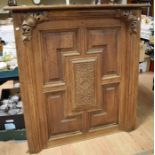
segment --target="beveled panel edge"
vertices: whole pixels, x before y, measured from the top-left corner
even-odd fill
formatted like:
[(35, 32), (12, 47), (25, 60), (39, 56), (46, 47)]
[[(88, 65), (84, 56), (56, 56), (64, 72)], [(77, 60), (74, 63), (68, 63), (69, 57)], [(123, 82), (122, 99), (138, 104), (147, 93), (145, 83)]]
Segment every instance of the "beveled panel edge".
[(66, 86), (64, 82), (61, 82), (59, 81), (55, 83), (48, 83), (43, 86), (43, 92), (46, 93), (51, 93), (61, 91), (65, 91), (66, 90)]
[(103, 76), (102, 79), (102, 83), (101, 81), (102, 85), (111, 84), (120, 83), (121, 82), (121, 78), (120, 75), (106, 75), (108, 76)]

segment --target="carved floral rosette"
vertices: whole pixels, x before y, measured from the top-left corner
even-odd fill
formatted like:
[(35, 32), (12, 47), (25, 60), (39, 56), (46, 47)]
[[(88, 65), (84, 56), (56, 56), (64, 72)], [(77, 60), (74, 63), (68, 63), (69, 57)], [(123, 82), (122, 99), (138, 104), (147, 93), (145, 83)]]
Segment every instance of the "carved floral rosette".
[(30, 41), (32, 36), (32, 32), (34, 28), (35, 28), (37, 24), (42, 22), (48, 20), (48, 17), (46, 12), (37, 12), (33, 13), (28, 15), (30, 16), (27, 16), (24, 20), (22, 24), (21, 30), (22, 36), (22, 40), (25, 41)]

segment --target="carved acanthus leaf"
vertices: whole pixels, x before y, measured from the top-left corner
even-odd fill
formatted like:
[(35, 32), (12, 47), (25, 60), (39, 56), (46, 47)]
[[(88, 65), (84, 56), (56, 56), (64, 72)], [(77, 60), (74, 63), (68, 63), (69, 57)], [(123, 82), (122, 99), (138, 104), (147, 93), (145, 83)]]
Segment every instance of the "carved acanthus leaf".
[(28, 14), (30, 15), (26, 17), (26, 20), (25, 18), (22, 24), (21, 30), (22, 36), (22, 40), (25, 41), (30, 41), (32, 37), (32, 32), (34, 28), (35, 28), (37, 24), (42, 22), (48, 20), (48, 17), (46, 12), (34, 12), (36, 13)]
[(133, 15), (133, 12), (129, 10), (122, 10), (124, 11), (119, 10), (117, 15), (116, 16), (116, 17), (121, 19), (121, 20), (125, 21), (131, 34), (133, 33), (137, 33), (138, 18), (137, 16)]

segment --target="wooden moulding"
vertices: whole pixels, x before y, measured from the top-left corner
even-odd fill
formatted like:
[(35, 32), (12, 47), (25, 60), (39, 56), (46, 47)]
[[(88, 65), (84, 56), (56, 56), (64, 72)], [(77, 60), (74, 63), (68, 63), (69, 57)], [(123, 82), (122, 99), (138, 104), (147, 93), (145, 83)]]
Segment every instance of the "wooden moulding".
[(145, 4), (146, 3), (142, 4), (126, 4), (128, 5), (124, 4), (107, 4), (97, 5), (91, 4), (93, 5), (88, 4), (90, 5), (85, 4), (79, 5), (41, 5), (35, 6), (37, 5), (22, 6), (18, 6), (4, 7), (5, 10), (19, 11), (23, 11), (38, 10), (69, 10), (74, 9), (72, 10), (79, 9), (116, 9), (121, 8), (119, 9), (123, 8), (134, 9), (138, 9), (146, 7), (150, 7), (150, 4)]

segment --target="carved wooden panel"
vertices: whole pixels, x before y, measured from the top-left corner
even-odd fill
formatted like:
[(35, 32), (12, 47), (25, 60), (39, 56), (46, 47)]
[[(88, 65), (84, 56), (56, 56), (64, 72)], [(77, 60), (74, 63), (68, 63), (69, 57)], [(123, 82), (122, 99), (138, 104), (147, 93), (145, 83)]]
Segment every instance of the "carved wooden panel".
[(118, 39), (120, 38), (119, 31), (120, 33), (120, 22), (117, 20), (109, 20), (109, 22), (114, 23), (113, 27), (107, 27), (108, 25), (105, 20), (100, 20), (94, 26), (95, 20), (79, 20), (74, 23), (67, 21), (63, 21), (65, 26), (63, 28), (60, 21), (48, 24), (48, 30), (44, 31), (44, 23), (39, 25), (38, 30), (40, 32), (41, 48), (39, 51), (41, 52), (43, 79), (43, 91), (45, 98), (45, 102), (47, 102), (47, 116), (49, 137), (53, 137), (59, 135), (59, 139), (64, 133), (77, 132), (85, 132), (97, 127), (105, 125), (109, 123), (117, 123), (118, 117), (117, 112), (118, 100), (120, 93), (118, 89), (120, 81), (120, 67), (121, 61), (115, 61), (119, 59), (119, 54), (120, 52)]
[(137, 86), (138, 76), (138, 52), (139, 32), (140, 6), (130, 5), (126, 6), (116, 5), (102, 5), (104, 6), (95, 5), (93, 6), (66, 6), (65, 9), (61, 6), (42, 6), (17, 8), (13, 13), (17, 46), (17, 50), (20, 73), (20, 77), (22, 93), (22, 99), (24, 102), (25, 119), (30, 153), (35, 153), (48, 146), (52, 137), (53, 143), (58, 142), (65, 137), (72, 136), (78, 133), (84, 137), (102, 129), (109, 124), (117, 124), (121, 129), (130, 130), (135, 127)]
[(85, 109), (87, 107), (91, 107), (96, 105), (97, 100), (96, 91), (97, 87), (96, 70), (96, 58), (83, 58), (79, 59), (73, 59), (71, 63), (72, 69), (72, 79), (71, 79), (73, 83), (72, 98), (73, 109), (76, 110), (79, 108)]
[[(41, 36), (42, 44), (41, 54), (43, 58), (42, 60), (43, 68), (43, 73), (44, 84), (43, 86), (46, 100), (47, 100), (48, 105), (47, 120), (49, 125), (48, 129), (49, 133), (48, 132), (49, 137), (53, 137), (54, 135), (67, 133), (70, 132), (80, 131), (82, 127), (82, 118), (81, 114), (73, 113), (66, 113), (67, 109), (70, 109), (70, 105), (68, 102), (66, 91), (68, 90), (68, 86), (66, 83), (67, 80), (65, 76), (69, 73), (66, 69), (66, 57), (77, 55), (79, 55), (77, 44), (79, 37), (78, 39), (79, 33), (78, 28), (73, 29), (69, 27), (66, 29), (61, 28), (53, 31), (52, 26), (49, 31), (42, 32), (40, 36)], [(56, 116), (59, 114), (59, 117)]]

